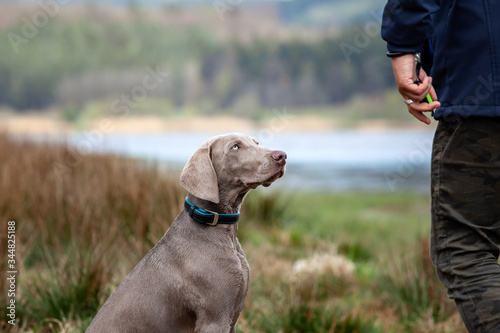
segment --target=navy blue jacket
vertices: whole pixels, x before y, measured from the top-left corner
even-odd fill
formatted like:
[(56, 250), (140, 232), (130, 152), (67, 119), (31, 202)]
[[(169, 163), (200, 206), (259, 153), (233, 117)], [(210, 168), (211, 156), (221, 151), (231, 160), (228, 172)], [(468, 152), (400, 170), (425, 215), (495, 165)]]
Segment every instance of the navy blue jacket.
[(445, 118), (452, 115), (465, 117), (474, 116), (500, 117), (500, 0), (389, 0), (384, 10), (382, 26), (382, 37), (386, 42), (389, 51), (422, 52), (423, 67), (433, 78), (433, 83), (442, 106), (435, 113), (435, 119)]

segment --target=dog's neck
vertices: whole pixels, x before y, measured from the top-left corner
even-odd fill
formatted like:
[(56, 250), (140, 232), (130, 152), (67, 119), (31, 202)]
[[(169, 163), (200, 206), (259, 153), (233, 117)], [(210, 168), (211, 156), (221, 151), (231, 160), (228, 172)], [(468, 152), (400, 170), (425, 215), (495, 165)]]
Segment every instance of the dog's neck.
[(209, 211), (215, 212), (219, 214), (233, 214), (239, 212), (244, 199), (249, 190), (238, 193), (230, 193), (222, 191), (219, 196), (219, 203), (215, 203), (210, 201), (204, 200), (195, 196), (188, 192), (188, 200), (196, 206)]

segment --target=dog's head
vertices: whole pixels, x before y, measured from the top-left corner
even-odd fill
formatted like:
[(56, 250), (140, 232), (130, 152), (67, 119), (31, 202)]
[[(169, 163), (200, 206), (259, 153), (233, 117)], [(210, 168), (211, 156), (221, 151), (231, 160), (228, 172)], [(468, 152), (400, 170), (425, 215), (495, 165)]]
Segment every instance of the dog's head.
[(201, 199), (219, 203), (219, 191), (227, 191), (236, 189), (246, 193), (260, 185), (269, 186), (276, 180), (284, 175), (287, 155), (284, 151), (273, 150), (260, 146), (256, 140), (248, 135), (236, 134), (227, 134), (214, 137), (206, 141), (201, 148), (197, 149), (184, 168), (180, 180), (182, 186), (190, 193)]

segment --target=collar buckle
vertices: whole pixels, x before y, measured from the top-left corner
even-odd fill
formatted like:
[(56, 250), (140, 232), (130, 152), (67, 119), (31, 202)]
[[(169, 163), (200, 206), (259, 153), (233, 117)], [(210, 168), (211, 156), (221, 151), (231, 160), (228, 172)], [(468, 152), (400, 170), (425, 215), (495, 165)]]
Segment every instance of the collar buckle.
[(219, 214), (215, 212), (210, 211), (210, 213), (214, 214), (214, 218), (212, 222), (208, 222), (205, 224), (211, 225), (209, 226), (213, 226), (217, 225), (219, 217)]

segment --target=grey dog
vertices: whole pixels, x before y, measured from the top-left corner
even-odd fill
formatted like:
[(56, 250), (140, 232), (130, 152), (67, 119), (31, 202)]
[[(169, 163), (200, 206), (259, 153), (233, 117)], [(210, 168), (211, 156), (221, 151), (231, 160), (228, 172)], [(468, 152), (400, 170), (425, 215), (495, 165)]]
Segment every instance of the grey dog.
[(90, 333), (167, 332), (177, 333), (192, 332), (215, 333), (235, 332), (235, 327), (248, 289), (249, 267), (241, 246), (236, 236), (240, 207), (247, 193), (259, 185), (268, 186), (284, 175), (287, 155), (283, 152), (262, 147), (251, 137), (239, 134), (227, 134), (210, 138), (191, 157), (184, 168), (180, 180), (181, 184), (188, 192), (184, 210), (179, 214), (165, 234), (149, 253), (144, 257), (118, 287), (101, 308), (86, 331)]

